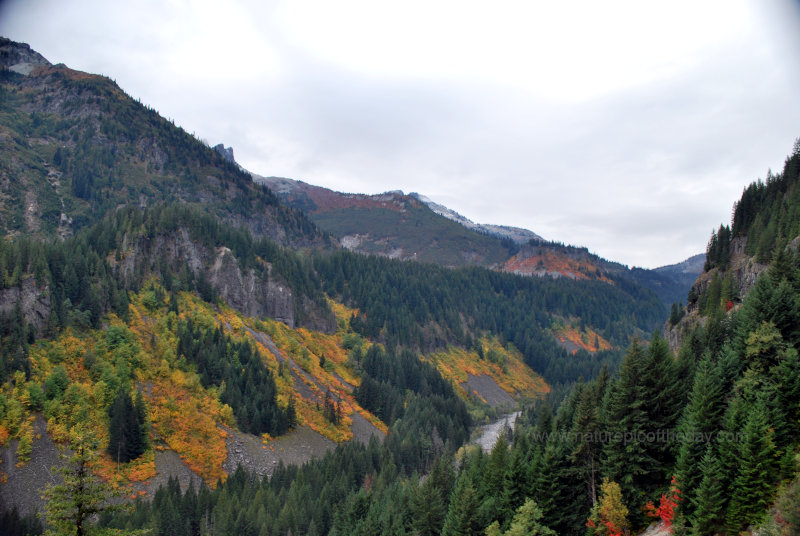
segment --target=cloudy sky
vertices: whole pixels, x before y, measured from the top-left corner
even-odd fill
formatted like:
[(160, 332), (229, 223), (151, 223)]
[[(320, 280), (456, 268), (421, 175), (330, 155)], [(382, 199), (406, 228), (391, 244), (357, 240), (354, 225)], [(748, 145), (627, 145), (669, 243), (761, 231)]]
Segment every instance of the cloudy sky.
[(796, 0), (547, 1), (331, 0), (177, 0), (121, 2), (102, 0), (0, 0), (0, 35), (28, 43), (52, 62), (112, 77), (128, 93), (209, 143), (233, 146), (238, 163), (258, 174), (290, 177), (342, 191), (372, 193), (398, 189), (419, 192), (473, 220), (528, 228), (548, 239), (584, 246), (604, 257), (631, 265), (651, 267), (677, 262), (704, 249), (712, 228), (729, 220), (732, 205), (747, 183), (780, 170), (800, 131), (800, 3)]

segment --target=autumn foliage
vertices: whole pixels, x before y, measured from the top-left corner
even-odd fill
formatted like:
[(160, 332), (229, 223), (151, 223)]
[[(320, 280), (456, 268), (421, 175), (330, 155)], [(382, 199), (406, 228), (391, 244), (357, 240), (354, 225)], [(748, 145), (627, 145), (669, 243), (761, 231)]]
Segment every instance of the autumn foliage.
[[(437, 369), (442, 376), (459, 386), (467, 383), (469, 375), (476, 376), (486, 375), (492, 378), (501, 388), (512, 396), (532, 399), (541, 397), (551, 390), (544, 379), (524, 364), (522, 355), (511, 345), (503, 346), (497, 338), (483, 338), (477, 342), (477, 349), (469, 350), (457, 347), (452, 347), (432, 354), (427, 358)], [(459, 388), (462, 395), (469, 395), (463, 388)]]
[(651, 500), (645, 505), (645, 510), (649, 517), (660, 519), (664, 526), (671, 530), (671, 526), (678, 506), (682, 500), (680, 488), (674, 475), (671, 480), (670, 488), (669, 492), (661, 495), (660, 501), (657, 508)]
[(627, 517), (629, 512), (622, 499), (622, 493), (619, 484), (606, 478), (601, 485), (601, 495), (597, 504), (593, 507), (590, 518), (587, 521), (586, 526), (591, 529), (592, 533), (601, 536), (621, 536), (628, 533), (629, 523)]
[(524, 275), (533, 275), (556, 274), (573, 279), (591, 280), (598, 280), (608, 283), (614, 284), (603, 272), (599, 267), (583, 259), (572, 258), (567, 255), (558, 253), (554, 251), (543, 251), (538, 254), (532, 255), (517, 254), (505, 262), (503, 271)]
[(576, 348), (572, 351), (573, 355), (578, 349), (582, 349), (592, 353), (599, 351), (610, 350), (614, 347), (608, 341), (591, 328), (587, 327), (582, 329), (572, 325), (555, 329), (555, 335), (561, 344), (569, 342), (573, 344)]

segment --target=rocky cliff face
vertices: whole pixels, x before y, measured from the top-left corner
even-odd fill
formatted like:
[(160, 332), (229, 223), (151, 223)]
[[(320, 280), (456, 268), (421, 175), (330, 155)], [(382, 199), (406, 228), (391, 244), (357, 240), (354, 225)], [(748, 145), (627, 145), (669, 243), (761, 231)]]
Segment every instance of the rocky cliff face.
[(10, 318), (18, 304), (26, 322), (34, 327), (37, 335), (41, 335), (45, 330), (51, 309), (49, 291), (47, 287), (39, 287), (33, 277), (25, 277), (20, 285), (0, 290), (0, 317)]
[(226, 147), (221, 143), (212, 148), (223, 157), (227, 161), (231, 163), (236, 163), (234, 156), (233, 147)]
[[(725, 272), (721, 272), (716, 268), (701, 273), (693, 285), (689, 295), (700, 296), (708, 290), (714, 275), (718, 274), (723, 277), (728, 274), (732, 274), (737, 294), (742, 298), (747, 295), (760, 275), (768, 269), (769, 265), (758, 263), (754, 258), (746, 255), (747, 236), (732, 238), (731, 245), (731, 258), (729, 267)], [(671, 348), (676, 351), (680, 347), (684, 333), (689, 333), (698, 325), (705, 326), (707, 319), (699, 314), (697, 301), (687, 303), (685, 315), (677, 325), (673, 326), (666, 322), (663, 333)], [(796, 241), (799, 246), (800, 241)]]
[(270, 264), (263, 261), (265, 270), (258, 273), (251, 268), (243, 268), (239, 261), (227, 247), (208, 248), (192, 240), (188, 231), (181, 229), (173, 235), (161, 235), (151, 238), (140, 236), (129, 240), (127, 236), (121, 248), (125, 251), (118, 266), (122, 280), (131, 280), (137, 270), (155, 271), (162, 258), (168, 267), (177, 271), (179, 266), (185, 264), (193, 273), (195, 277), (204, 277), (226, 303), (234, 309), (252, 317), (270, 317), (285, 323), (291, 327), (301, 326), (324, 332), (333, 332), (336, 328), (335, 316), (303, 296), (297, 296), (285, 282), (274, 273)]
[(245, 314), (252, 317), (268, 316), (294, 327), (296, 323), (295, 297), (290, 288), (272, 276), (272, 267), (268, 266), (268, 276), (266, 280), (256, 276), (253, 270), (242, 270), (237, 260), (229, 249), (225, 247), (215, 249), (211, 262), (206, 271), (208, 280), (228, 305)]
[(14, 72), (27, 76), (38, 66), (49, 66), (51, 63), (37, 52), (31, 49), (29, 45), (15, 42), (0, 36), (0, 67), (4, 67)]
[[(716, 272), (721, 276), (732, 274), (738, 295), (743, 297), (747, 294), (761, 274), (767, 270), (768, 266), (757, 262), (754, 258), (749, 256), (745, 253), (747, 241), (747, 237), (736, 237), (731, 242), (731, 257), (729, 269), (724, 272), (720, 272), (716, 269), (701, 273), (691, 288), (698, 297), (707, 290)], [(686, 311), (695, 311), (697, 303), (689, 303)]]

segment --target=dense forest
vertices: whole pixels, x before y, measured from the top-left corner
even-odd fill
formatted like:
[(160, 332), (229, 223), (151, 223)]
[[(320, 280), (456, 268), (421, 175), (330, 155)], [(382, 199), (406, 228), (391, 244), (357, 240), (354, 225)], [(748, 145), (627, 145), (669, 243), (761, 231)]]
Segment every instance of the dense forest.
[(582, 324), (593, 326), (605, 337), (619, 344), (626, 345), (632, 332), (649, 332), (665, 317), (663, 306), (652, 292), (621, 278), (612, 285), (595, 281), (520, 277), (479, 268), (447, 269), (435, 266), (363, 256), (346, 252), (315, 255), (314, 267), (324, 283), (326, 292), (359, 309), (360, 314), (353, 319), (352, 327), (367, 337), (385, 341), (390, 346), (400, 345), (426, 350), (450, 344), (473, 348), (475, 339), (486, 332), (499, 334), (522, 352), (528, 365), (553, 383), (567, 382), (596, 375), (604, 364), (616, 365), (616, 352), (579, 353), (570, 357), (547, 332), (555, 315), (580, 319)]
[[(725, 321), (721, 347), (702, 327), (690, 335), (676, 359), (658, 335), (646, 347), (635, 343), (628, 351), (617, 378), (604, 373), (591, 382), (578, 384), (555, 412), (543, 405), (531, 411), (509, 440), (500, 440), (490, 454), (462, 449), (454, 461), (452, 443), (434, 439), (447, 429), (429, 420), (439, 413), (405, 408), (406, 417), (397, 419), (384, 445), (346, 445), (324, 458), (300, 468), (280, 468), (271, 479), (256, 479), (239, 471), (215, 490), (189, 488), (184, 492), (174, 483), (159, 492), (152, 503), (138, 502), (134, 514), (106, 516), (104, 524), (121, 528), (153, 527), (156, 534), (190, 534), (242, 532), (273, 534), (482, 534), (492, 524), (501, 533), (519, 526), (549, 528), (557, 534), (585, 534), (588, 520), (600, 535), (644, 528), (655, 516), (670, 521), (674, 532), (686, 530), (696, 534), (732, 533), (766, 521), (767, 507), (776, 500), (788, 516), (779, 522), (790, 525), (798, 500), (795, 459), (800, 401), (800, 365), (795, 348), (798, 342), (800, 274), (794, 256), (788, 272), (775, 265), (746, 300), (742, 308)], [(413, 385), (426, 385), (424, 372), (401, 371), (414, 361), (367, 365), (363, 371), (383, 370), (373, 382), (392, 375)], [(769, 305), (781, 299), (780, 287), (792, 289), (793, 310), (775, 309)], [(437, 387), (430, 387), (428, 397), (438, 398)], [(466, 431), (466, 421), (455, 429)]]
[(220, 329), (204, 330), (193, 325), (190, 321), (179, 324), (177, 354), (196, 367), (204, 386), (225, 386), (221, 390), (220, 401), (232, 407), (239, 429), (257, 435), (265, 433), (275, 436), (283, 434), (296, 423), (296, 417), (293, 404), (281, 409), (276, 402), (276, 387), (272, 374), (250, 343), (236, 343)]
[(800, 140), (795, 141), (792, 153), (785, 162), (783, 171), (776, 175), (770, 171), (765, 179), (754, 182), (744, 189), (742, 196), (734, 205), (731, 224), (720, 226), (719, 230), (713, 232), (707, 248), (707, 269), (718, 267), (726, 269), (730, 261), (731, 249), (731, 241), (739, 237), (747, 237), (746, 246), (746, 253), (763, 264), (771, 261), (775, 252), (783, 249), (800, 234)]

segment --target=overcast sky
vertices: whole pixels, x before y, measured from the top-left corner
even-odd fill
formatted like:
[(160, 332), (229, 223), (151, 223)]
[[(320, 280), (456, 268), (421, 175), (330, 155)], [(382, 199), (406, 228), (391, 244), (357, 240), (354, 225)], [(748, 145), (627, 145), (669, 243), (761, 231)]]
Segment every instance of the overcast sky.
[(780, 169), (800, 131), (800, 5), (797, 0), (709, 1), (528, 1), (349, 0), (235, 1), (185, 0), (120, 2), (104, 0), (0, 0), (0, 35), (28, 43), (52, 62), (112, 77), (126, 92), (211, 144), (233, 146), (238, 163), (254, 173), (290, 177), (345, 192), (377, 193), (396, 189), (419, 192), (477, 222), (525, 227), (548, 239), (583, 246), (604, 257), (630, 265), (653, 267), (680, 261), (704, 250), (712, 228), (729, 221), (732, 205), (748, 183)]

